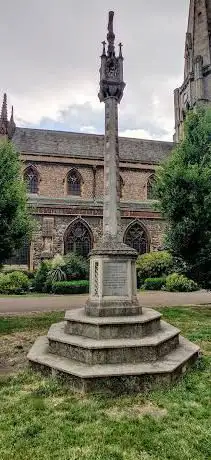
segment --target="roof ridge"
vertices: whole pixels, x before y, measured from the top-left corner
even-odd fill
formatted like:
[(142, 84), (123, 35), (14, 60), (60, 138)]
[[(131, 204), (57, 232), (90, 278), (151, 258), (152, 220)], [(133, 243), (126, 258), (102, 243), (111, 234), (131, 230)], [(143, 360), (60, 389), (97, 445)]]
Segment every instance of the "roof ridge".
[[(30, 132), (31, 131), (43, 133), (47, 133), (56, 135), (57, 134), (78, 136), (85, 137), (90, 137), (95, 138), (99, 137), (100, 138), (104, 138), (104, 134), (92, 133), (86, 133), (71, 131), (53, 130), (37, 128), (21, 127), (16, 127), (16, 131), (26, 131)], [(174, 145), (174, 142), (170, 141), (166, 141), (151, 139), (139, 138), (133, 137), (119, 136), (119, 139), (125, 140), (142, 142), (149, 143), (156, 143)]]

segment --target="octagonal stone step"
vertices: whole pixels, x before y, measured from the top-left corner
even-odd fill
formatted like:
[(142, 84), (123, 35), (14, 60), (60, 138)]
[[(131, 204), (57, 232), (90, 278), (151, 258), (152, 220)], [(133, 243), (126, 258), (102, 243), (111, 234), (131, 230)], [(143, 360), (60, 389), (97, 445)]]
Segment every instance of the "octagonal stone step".
[(200, 351), (199, 347), (180, 336), (180, 342), (178, 347), (173, 351), (156, 362), (150, 363), (111, 365), (96, 365), (92, 366), (49, 353), (49, 346), (47, 337), (42, 337), (38, 338), (28, 354), (29, 361), (33, 369), (54, 376), (63, 377), (73, 390), (83, 392), (97, 392), (108, 391), (114, 394), (135, 393), (151, 389), (161, 385), (174, 383), (179, 377), (185, 373), (188, 369), (200, 356)]
[(50, 352), (64, 357), (91, 365), (100, 364), (115, 364), (148, 362), (155, 361), (166, 354), (170, 352), (178, 346), (179, 342), (179, 330), (172, 326), (162, 321), (160, 331), (155, 334), (139, 339), (117, 339), (97, 340), (84, 337), (67, 334), (65, 331), (65, 322), (52, 325), (48, 332), (49, 348)]
[(94, 317), (88, 317), (85, 313), (85, 309), (79, 309), (71, 311), (67, 311), (65, 315), (65, 319), (67, 322), (64, 330), (69, 334), (82, 336), (95, 339), (107, 339), (130, 338), (140, 338), (156, 332), (160, 329), (160, 319), (162, 315), (160, 313), (148, 308), (142, 308), (143, 314), (138, 316), (124, 317), (102, 317), (98, 318)]

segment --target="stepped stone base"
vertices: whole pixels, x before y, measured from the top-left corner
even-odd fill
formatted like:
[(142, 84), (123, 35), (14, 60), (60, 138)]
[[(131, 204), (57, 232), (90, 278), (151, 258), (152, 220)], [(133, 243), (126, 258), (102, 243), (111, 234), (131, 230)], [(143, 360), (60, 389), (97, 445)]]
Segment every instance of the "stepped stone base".
[(37, 340), (28, 354), (28, 358), (33, 368), (54, 376), (59, 376), (68, 381), (72, 389), (84, 392), (106, 391), (118, 394), (144, 391), (153, 388), (157, 385), (170, 384), (178, 379), (199, 356), (200, 348), (179, 335), (179, 330), (160, 320), (161, 315), (150, 309), (143, 308), (143, 315), (126, 317), (94, 317), (86, 316), (84, 309), (67, 312), (65, 316), (65, 321), (50, 327), (47, 337), (42, 337)]

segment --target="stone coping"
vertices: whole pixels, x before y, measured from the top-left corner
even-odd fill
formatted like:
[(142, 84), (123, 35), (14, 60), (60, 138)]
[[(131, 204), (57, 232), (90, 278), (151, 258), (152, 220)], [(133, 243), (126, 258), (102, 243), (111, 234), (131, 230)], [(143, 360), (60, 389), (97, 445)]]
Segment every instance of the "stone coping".
[(104, 339), (94, 339), (87, 337), (69, 334), (65, 332), (65, 322), (56, 323), (51, 326), (48, 332), (47, 337), (49, 340), (67, 344), (74, 346), (78, 346), (82, 348), (89, 349), (105, 349), (128, 348), (153, 346), (157, 346), (167, 341), (172, 338), (176, 337), (181, 332), (176, 328), (161, 320), (161, 329), (154, 334), (143, 337), (138, 339), (136, 338)]
[(53, 370), (86, 379), (93, 378), (128, 376), (150, 375), (172, 373), (181, 366), (185, 365), (189, 360), (195, 356), (199, 356), (200, 348), (184, 338), (180, 336), (180, 344), (177, 349), (155, 362), (146, 363), (122, 364), (92, 365), (92, 366), (79, 362), (65, 358), (49, 353), (48, 348), (48, 340), (46, 336), (37, 339), (27, 356), (29, 360), (33, 363), (50, 368)]
[(163, 316), (158, 312), (148, 308), (142, 308), (142, 315), (134, 316), (128, 316), (122, 317), (124, 316), (112, 317), (91, 317), (86, 315), (84, 308), (73, 310), (65, 312), (65, 320), (68, 321), (77, 322), (94, 325), (100, 326), (109, 325), (123, 325), (143, 324), (160, 318)]

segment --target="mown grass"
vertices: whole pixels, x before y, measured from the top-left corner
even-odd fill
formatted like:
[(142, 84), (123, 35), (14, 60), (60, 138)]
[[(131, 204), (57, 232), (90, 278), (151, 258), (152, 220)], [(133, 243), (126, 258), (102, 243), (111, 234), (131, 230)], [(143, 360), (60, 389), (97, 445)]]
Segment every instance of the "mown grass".
[[(99, 395), (84, 396), (72, 394), (67, 386), (53, 379), (44, 378), (28, 371), (0, 381), (0, 459), (6, 460), (139, 460), (211, 460), (211, 452), (211, 311), (209, 307), (191, 308), (181, 308), (176, 309), (170, 308), (161, 309), (165, 319), (180, 328), (185, 335), (201, 345), (204, 357), (195, 367), (179, 384), (170, 389), (161, 389), (148, 394), (115, 398)], [(46, 327), (57, 318), (53, 314), (44, 314)], [(34, 321), (35, 327), (42, 329), (37, 316), (31, 317), (30, 329)], [(13, 318), (8, 318), (7, 333), (12, 332), (14, 325)], [(26, 320), (22, 317), (19, 322)]]
[(50, 326), (51, 324), (55, 323), (64, 319), (64, 312), (52, 312), (50, 313), (32, 314), (24, 316), (0, 316), (0, 334), (10, 334), (15, 332), (19, 332), (37, 330), (37, 331), (42, 330), (46, 327), (46, 331)]

